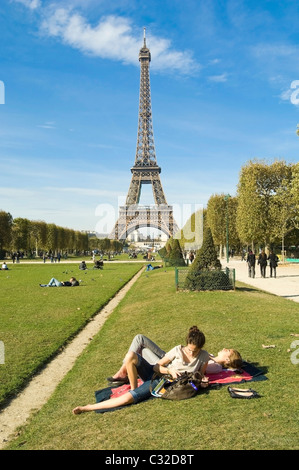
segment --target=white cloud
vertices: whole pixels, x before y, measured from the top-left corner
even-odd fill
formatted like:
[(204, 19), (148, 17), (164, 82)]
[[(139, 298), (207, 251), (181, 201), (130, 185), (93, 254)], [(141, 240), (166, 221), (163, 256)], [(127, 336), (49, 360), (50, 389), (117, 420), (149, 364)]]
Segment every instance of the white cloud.
[(291, 100), (290, 99), (292, 92), (289, 88), (288, 90), (285, 90), (281, 93), (280, 98), (285, 101)]
[(211, 76), (209, 78), (210, 81), (218, 83), (222, 83), (227, 81), (228, 79), (227, 75), (226, 73), (222, 73), (224, 74)]
[[(143, 31), (140, 27), (140, 33), (137, 37), (133, 35), (133, 28), (130, 19), (114, 15), (103, 16), (95, 26), (89, 24), (83, 16), (71, 8), (58, 7), (56, 3), (42, 9), (42, 4), (41, 0), (10, 0), (21, 3), (32, 10), (40, 8), (41, 16), (41, 31), (45, 34), (60, 39), (63, 43), (81, 51), (85, 54), (89, 54), (106, 59), (118, 60), (124, 63), (138, 65), (138, 53), (143, 41)], [(171, 42), (167, 39), (147, 35), (147, 44), (150, 49), (153, 60), (152, 68), (158, 70), (178, 71), (183, 74), (188, 74), (193, 73), (201, 68), (199, 64), (194, 60), (190, 51), (178, 51), (171, 49)]]
[(40, 7), (41, 5), (41, 0), (13, 0), (16, 2), (21, 3), (32, 10), (34, 10)]
[(295, 56), (298, 54), (298, 47), (293, 45), (283, 44), (260, 44), (252, 48), (252, 49), (255, 56), (262, 58), (266, 57), (269, 59), (286, 57)]
[[(133, 36), (133, 29), (129, 19), (117, 16), (106, 16), (101, 18), (97, 25), (93, 26), (88, 23), (85, 18), (78, 13), (66, 8), (56, 8), (47, 11), (41, 26), (42, 31), (50, 36), (57, 37), (64, 43), (87, 54), (94, 55), (106, 59), (119, 60), (126, 63), (138, 65), (138, 53), (143, 41), (142, 36), (142, 30), (139, 37)], [(170, 41), (165, 39), (152, 36), (147, 36), (147, 44), (151, 51), (153, 59), (153, 68), (158, 69), (176, 70), (182, 73), (190, 73), (199, 68), (199, 65), (194, 61), (190, 52), (184, 52), (172, 50)]]
[(37, 127), (47, 129), (55, 129), (57, 128), (53, 125), (56, 123), (52, 122), (46, 122), (45, 124), (41, 125), (37, 125)]

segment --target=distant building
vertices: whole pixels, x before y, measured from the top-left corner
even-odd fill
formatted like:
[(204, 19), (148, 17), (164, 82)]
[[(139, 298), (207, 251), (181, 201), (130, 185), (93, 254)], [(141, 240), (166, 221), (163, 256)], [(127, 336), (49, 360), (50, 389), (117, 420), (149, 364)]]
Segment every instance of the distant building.
[(102, 239), (107, 238), (109, 234), (105, 233), (98, 233), (95, 231), (85, 230), (81, 230), (81, 233), (83, 233), (87, 234), (89, 238), (94, 237), (98, 237), (96, 238)]

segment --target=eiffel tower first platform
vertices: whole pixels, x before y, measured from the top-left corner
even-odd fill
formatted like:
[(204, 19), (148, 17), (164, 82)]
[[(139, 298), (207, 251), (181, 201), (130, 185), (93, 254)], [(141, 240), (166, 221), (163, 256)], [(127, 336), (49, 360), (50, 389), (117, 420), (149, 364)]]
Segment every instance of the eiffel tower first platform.
[[(161, 168), (157, 165), (154, 142), (152, 120), (150, 82), (149, 66), (151, 59), (150, 51), (146, 45), (145, 28), (144, 31), (144, 43), (139, 53), (140, 68), (140, 89), (138, 130), (136, 156), (134, 165), (131, 169), (132, 175), (131, 181), (125, 205), (119, 207), (119, 216), (114, 228), (109, 237), (111, 239), (125, 240), (130, 233), (139, 228), (146, 227), (150, 227), (159, 229), (169, 237), (173, 236), (178, 231), (178, 227), (173, 217), (173, 207), (167, 204), (160, 178)], [(139, 204), (142, 184), (151, 184), (154, 198), (154, 205), (146, 206)]]

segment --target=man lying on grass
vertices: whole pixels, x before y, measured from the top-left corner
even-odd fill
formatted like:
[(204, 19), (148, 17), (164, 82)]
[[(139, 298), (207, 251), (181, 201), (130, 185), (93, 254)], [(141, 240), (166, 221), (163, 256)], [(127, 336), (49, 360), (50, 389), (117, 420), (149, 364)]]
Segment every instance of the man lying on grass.
[(66, 287), (79, 286), (79, 284), (78, 280), (75, 279), (77, 278), (71, 277), (69, 281), (58, 281), (57, 279), (53, 278), (50, 280), (48, 284), (40, 284), (41, 287)]

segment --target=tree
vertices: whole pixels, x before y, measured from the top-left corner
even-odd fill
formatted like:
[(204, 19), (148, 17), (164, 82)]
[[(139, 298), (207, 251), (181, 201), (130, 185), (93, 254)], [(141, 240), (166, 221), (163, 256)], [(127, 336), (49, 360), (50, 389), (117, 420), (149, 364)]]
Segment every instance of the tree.
[(118, 240), (111, 240), (111, 242), (112, 248), (114, 252), (119, 253), (123, 250), (123, 242)]
[(2, 211), (1, 209), (0, 214), (0, 252), (6, 250), (8, 250), (11, 242), (12, 236), (12, 231), (13, 219), (12, 215), (8, 212)]
[[(240, 242), (236, 226), (236, 217), (238, 201), (237, 197), (230, 197), (226, 200), (224, 194), (217, 194), (210, 197), (207, 206), (207, 223), (211, 230), (214, 243), (220, 247), (219, 254), (222, 255), (222, 246), (226, 246), (226, 230), (228, 225), (229, 244), (230, 247), (238, 245)], [(228, 217), (228, 224), (227, 223), (227, 215)]]
[(57, 227), (56, 225), (52, 223), (53, 224), (48, 224), (47, 229), (47, 237), (46, 246), (47, 250), (52, 252), (54, 254), (55, 251), (57, 247)]
[[(271, 164), (268, 164), (264, 161), (256, 161), (249, 161), (241, 170), (238, 189), (237, 228), (241, 240), (247, 244), (262, 243), (267, 247), (277, 236), (277, 228), (278, 220), (274, 213), (278, 203), (281, 204), (283, 199), (276, 197), (279, 193), (281, 196), (280, 188), (287, 186), (286, 183), (289, 173), (289, 168), (285, 161), (278, 160)], [(288, 194), (285, 190), (284, 197)]]
[(217, 255), (210, 227), (206, 225), (204, 232), (203, 244), (201, 248), (197, 253), (196, 257), (189, 270), (185, 282), (185, 288), (192, 290), (206, 290), (231, 289), (232, 287), (227, 274), (221, 271), (221, 264), (217, 257)]
[(167, 242), (165, 246), (166, 250), (166, 260), (170, 266), (185, 266), (185, 263), (182, 251), (179, 240), (175, 238), (170, 238)]
[(13, 249), (18, 250), (23, 250), (25, 251), (30, 250), (30, 220), (29, 220), (25, 218), (17, 218), (13, 220), (12, 233), (12, 243)]
[[(296, 228), (299, 228), (299, 163), (293, 165), (292, 170), (292, 172), (291, 193), (293, 200), (295, 216), (293, 220), (293, 223)], [(298, 131), (299, 133), (299, 128)]]
[(113, 250), (113, 246), (110, 239), (106, 237), (107, 238), (101, 239), (99, 241), (99, 249), (104, 253), (108, 255), (108, 259), (110, 259), (111, 253)]
[(165, 246), (163, 246), (158, 252), (162, 259), (165, 260), (163, 259), (167, 258), (167, 251)]
[(209, 226), (206, 226), (204, 230), (204, 235), (202, 247), (200, 249), (197, 253), (195, 259), (192, 264), (190, 270), (195, 273), (200, 271), (205, 270), (221, 269), (221, 264), (217, 257), (217, 254), (214, 243), (211, 230)]
[(35, 246), (36, 256), (38, 256), (39, 250), (43, 250), (45, 248), (47, 240), (47, 225), (45, 222), (41, 221), (30, 221), (29, 231), (30, 233), (30, 247), (32, 250)]
[(284, 255), (284, 240), (286, 236), (296, 225), (297, 213), (294, 194), (292, 191), (292, 186), (293, 174), (291, 165), (286, 165), (282, 173), (281, 178), (280, 185), (273, 197), (270, 212), (272, 215), (272, 219), (275, 223), (272, 234), (270, 236), (270, 243), (274, 244), (277, 239), (282, 242), (282, 250)]

